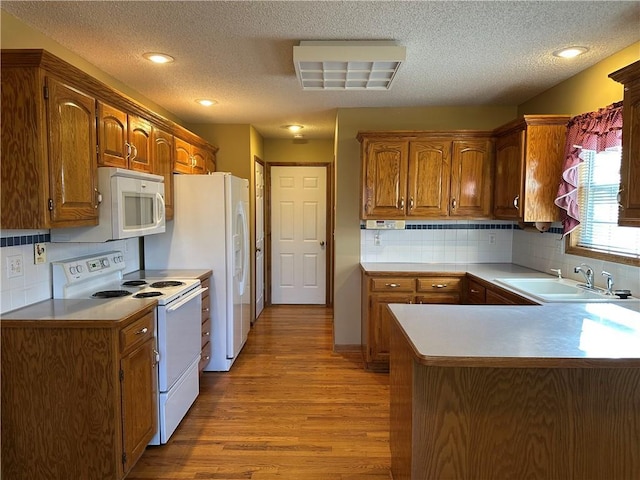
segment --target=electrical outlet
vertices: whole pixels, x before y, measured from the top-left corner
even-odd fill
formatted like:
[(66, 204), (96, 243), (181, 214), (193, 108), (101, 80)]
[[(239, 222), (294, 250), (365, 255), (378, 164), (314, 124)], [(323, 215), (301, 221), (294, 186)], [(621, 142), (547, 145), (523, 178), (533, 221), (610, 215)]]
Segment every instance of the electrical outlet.
[(375, 233), (377, 234), (374, 237), (374, 245), (376, 246), (380, 246), (380, 238), (379, 233)]
[(494, 234), (489, 234), (489, 244), (495, 244), (496, 242), (496, 235)]
[(24, 256), (20, 255), (7, 256), (7, 274), (8, 278), (19, 277), (23, 275), (23, 257)]
[(46, 263), (46, 245), (43, 243), (37, 243), (35, 244), (34, 245), (34, 264), (42, 264)]

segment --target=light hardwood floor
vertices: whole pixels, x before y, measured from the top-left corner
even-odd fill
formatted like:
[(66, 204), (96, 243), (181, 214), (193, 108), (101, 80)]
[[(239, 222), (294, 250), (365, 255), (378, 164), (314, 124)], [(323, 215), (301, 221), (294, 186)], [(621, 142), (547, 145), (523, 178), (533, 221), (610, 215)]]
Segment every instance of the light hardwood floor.
[(356, 480), (390, 480), (389, 423), (389, 389), (388, 374), (365, 372), (360, 353), (333, 353), (332, 348), (332, 311), (321, 307), (277, 306), (267, 308), (251, 331), (246, 345), (229, 373), (205, 372), (201, 377), (200, 395), (168, 443), (159, 447), (148, 447), (126, 480), (143, 479)]

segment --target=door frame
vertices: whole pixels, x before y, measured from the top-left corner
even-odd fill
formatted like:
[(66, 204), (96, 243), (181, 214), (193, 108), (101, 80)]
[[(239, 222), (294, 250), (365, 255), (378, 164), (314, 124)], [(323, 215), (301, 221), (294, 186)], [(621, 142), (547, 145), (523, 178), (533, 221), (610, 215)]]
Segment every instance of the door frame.
[(334, 164), (330, 162), (268, 162), (265, 166), (265, 210), (264, 214), (265, 232), (265, 306), (271, 305), (272, 291), (272, 284), (271, 280), (272, 270), (271, 254), (272, 248), (271, 221), (272, 217), (271, 212), (271, 167), (324, 167), (326, 171), (326, 260), (325, 307), (333, 307), (333, 296), (334, 232), (333, 224), (334, 210)]

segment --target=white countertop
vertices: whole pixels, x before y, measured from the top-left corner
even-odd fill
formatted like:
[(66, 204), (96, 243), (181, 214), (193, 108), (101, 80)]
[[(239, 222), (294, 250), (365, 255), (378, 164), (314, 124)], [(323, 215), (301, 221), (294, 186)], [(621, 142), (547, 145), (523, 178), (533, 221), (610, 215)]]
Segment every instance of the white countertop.
[(151, 305), (155, 306), (158, 302), (152, 298), (132, 299), (115, 298), (111, 299), (51, 299), (40, 302), (6, 313), (2, 315), (2, 326), (6, 327), (12, 320), (44, 322), (51, 321), (74, 322), (91, 322), (95, 323), (101, 321), (108, 323), (120, 321)]
[[(416, 355), (424, 365), (529, 367), (534, 366), (605, 366), (622, 365), (640, 367), (640, 309), (637, 302), (623, 306), (609, 303), (525, 305), (521, 306), (501, 305), (418, 305), (392, 304), (390, 309), (413, 347)], [(620, 360), (632, 359), (631, 363)]]

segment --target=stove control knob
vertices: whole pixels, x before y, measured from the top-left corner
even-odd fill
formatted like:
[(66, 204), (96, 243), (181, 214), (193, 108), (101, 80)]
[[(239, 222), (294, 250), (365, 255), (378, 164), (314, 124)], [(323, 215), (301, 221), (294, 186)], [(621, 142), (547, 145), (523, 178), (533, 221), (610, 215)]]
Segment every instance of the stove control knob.
[(80, 273), (83, 271), (83, 267), (82, 265), (78, 265), (77, 268), (77, 272)]
[(76, 274), (77, 272), (77, 267), (73, 266), (72, 265), (69, 269), (69, 270), (71, 274)]
[(108, 267), (109, 266), (109, 262), (107, 258), (103, 258), (101, 261), (101, 265), (104, 267)]

